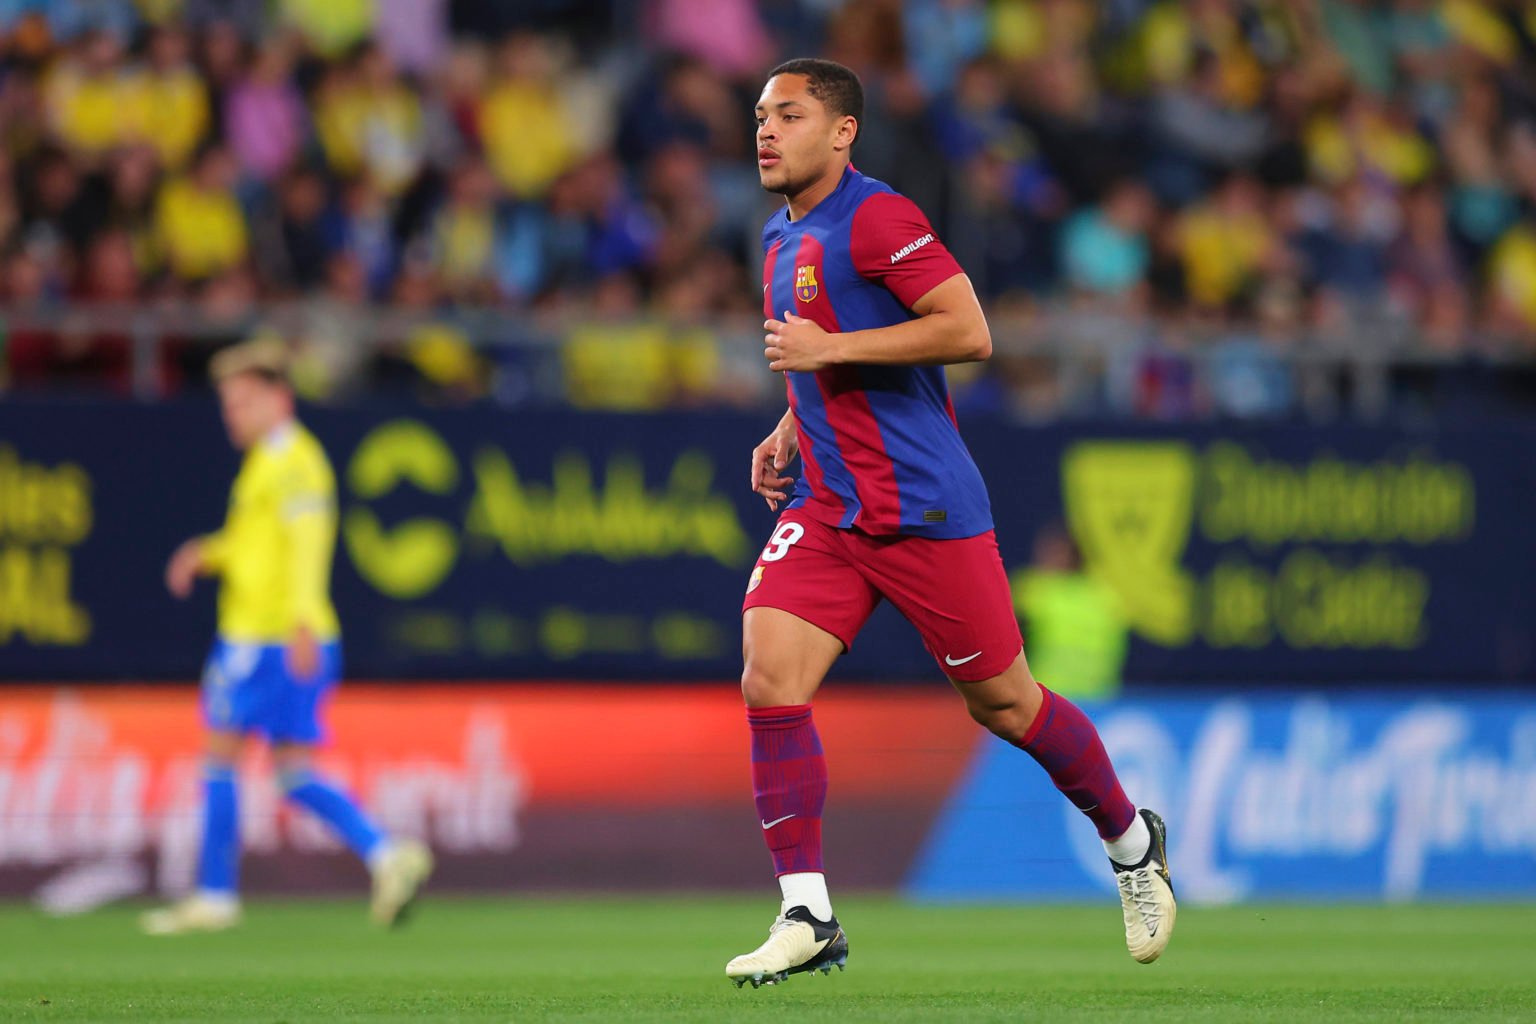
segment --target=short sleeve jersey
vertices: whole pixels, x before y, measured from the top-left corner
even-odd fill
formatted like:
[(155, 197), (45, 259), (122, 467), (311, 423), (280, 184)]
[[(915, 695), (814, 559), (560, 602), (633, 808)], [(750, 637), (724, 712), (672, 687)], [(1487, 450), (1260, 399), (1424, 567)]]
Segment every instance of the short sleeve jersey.
[[(910, 534), (938, 538), (963, 538), (992, 529), (989, 500), (979, 472), (960, 435), (942, 366), (843, 365), (816, 372), (786, 372), (789, 401), (797, 422), (802, 471), (788, 508), (801, 508), (826, 524), (878, 534)], [(764, 313), (778, 319), (787, 309), (833, 333), (885, 328), (915, 318), (911, 306), (931, 289), (962, 271), (917, 206), (885, 184), (849, 168), (832, 194), (796, 222), (785, 207), (769, 219), (764, 228)]]
[(250, 447), (233, 486), (225, 526), (205, 541), (204, 559), (221, 574), (217, 628), (225, 641), (249, 643), (287, 643), (298, 623), (309, 626), (319, 640), (331, 640), (339, 634), (338, 620), (328, 593), (337, 522), (334, 477), (328, 460), (317, 439), (296, 422)]

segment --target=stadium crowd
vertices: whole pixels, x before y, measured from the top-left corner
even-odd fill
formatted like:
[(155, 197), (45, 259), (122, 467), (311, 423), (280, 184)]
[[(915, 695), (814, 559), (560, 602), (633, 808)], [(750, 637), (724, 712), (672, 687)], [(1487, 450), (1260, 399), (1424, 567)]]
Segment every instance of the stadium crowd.
[[(523, 346), (467, 344), (557, 333), (558, 387), (577, 404), (644, 408), (679, 403), (756, 401), (773, 392), (755, 346), (761, 222), (777, 201), (757, 186), (750, 110), (766, 69), (787, 55), (822, 54), (856, 68), (869, 94), (855, 165), (917, 200), (971, 275), (993, 314), (1000, 355), (987, 370), (956, 373), (962, 403), (1050, 413), (1074, 386), (1040, 340), (1106, 353), (1089, 389), (1102, 406), (1154, 417), (1288, 415), (1302, 398), (1297, 349), (1380, 347), (1441, 361), (1527, 357), (1536, 340), (1536, 4), (1517, 0), (643, 0), (0, 0), (0, 299), (6, 312), (5, 364), (10, 386), (130, 385), (132, 341), (115, 325), (70, 328), (69, 314), (96, 304), (189, 309), (236, 336), (250, 332), (273, 302), (303, 306), (311, 394), (335, 394), (394, 373), (443, 397), (520, 399), (542, 387)], [(381, 306), (420, 325), (380, 356), (356, 310)], [(206, 346), (162, 345), (159, 388), (190, 378)], [(464, 309), (493, 311), (494, 331), (464, 326)]]

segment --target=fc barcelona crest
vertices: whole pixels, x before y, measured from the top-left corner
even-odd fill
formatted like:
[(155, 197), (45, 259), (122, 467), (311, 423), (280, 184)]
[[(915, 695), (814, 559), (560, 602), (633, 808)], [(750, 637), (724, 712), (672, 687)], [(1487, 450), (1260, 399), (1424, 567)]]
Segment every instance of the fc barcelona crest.
[(795, 296), (800, 303), (809, 303), (815, 300), (819, 292), (818, 283), (815, 275), (816, 269), (815, 265), (805, 265), (797, 267), (795, 286)]

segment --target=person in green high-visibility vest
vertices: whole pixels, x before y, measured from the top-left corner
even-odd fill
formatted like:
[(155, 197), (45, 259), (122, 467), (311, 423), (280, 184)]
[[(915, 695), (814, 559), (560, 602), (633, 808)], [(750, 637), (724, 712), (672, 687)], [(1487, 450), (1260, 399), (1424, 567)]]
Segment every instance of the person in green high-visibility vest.
[(1035, 677), (1055, 691), (1072, 699), (1109, 700), (1119, 694), (1128, 641), (1128, 627), (1118, 595), (1108, 583), (1084, 569), (1078, 547), (1063, 524), (1056, 522), (1044, 527), (1036, 536), (1031, 565), (1014, 571), (1011, 578), (1015, 610), (1024, 626), (1028, 661)]

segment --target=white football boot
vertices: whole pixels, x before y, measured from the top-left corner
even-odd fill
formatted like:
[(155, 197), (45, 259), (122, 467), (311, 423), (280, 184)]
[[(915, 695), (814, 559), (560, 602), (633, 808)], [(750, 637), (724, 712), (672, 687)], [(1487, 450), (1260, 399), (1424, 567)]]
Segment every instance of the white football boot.
[(387, 927), (398, 925), (404, 920), (423, 884), (431, 874), (434, 866), (433, 856), (425, 844), (415, 839), (391, 840), (372, 868), (372, 894), (370, 915), (375, 924)]
[(148, 935), (163, 936), (182, 934), (217, 932), (233, 928), (241, 922), (241, 908), (237, 899), (216, 897), (198, 893), (166, 907), (145, 912), (140, 918), (140, 929)]
[(1140, 963), (1152, 963), (1166, 950), (1175, 924), (1177, 906), (1169, 872), (1166, 848), (1166, 827), (1159, 815), (1143, 808), (1139, 813), (1147, 825), (1151, 838), (1147, 853), (1138, 864), (1128, 866), (1111, 861), (1121, 898), (1127, 946), (1130, 955)]
[(819, 971), (829, 975), (833, 966), (843, 971), (848, 957), (848, 941), (835, 917), (825, 922), (818, 920), (802, 905), (780, 913), (771, 926), (768, 939), (754, 951), (734, 958), (726, 966), (726, 974), (739, 988), (749, 982), (755, 987), (780, 983), (793, 974)]

